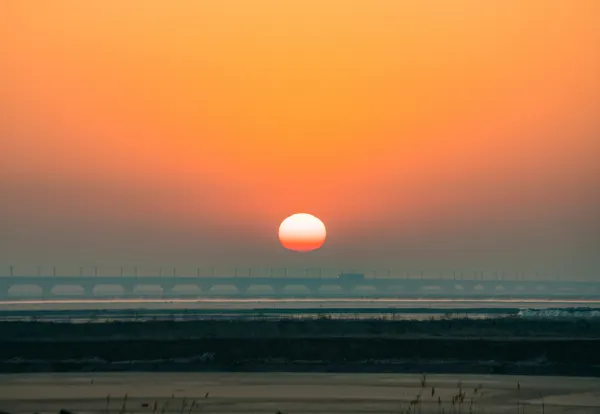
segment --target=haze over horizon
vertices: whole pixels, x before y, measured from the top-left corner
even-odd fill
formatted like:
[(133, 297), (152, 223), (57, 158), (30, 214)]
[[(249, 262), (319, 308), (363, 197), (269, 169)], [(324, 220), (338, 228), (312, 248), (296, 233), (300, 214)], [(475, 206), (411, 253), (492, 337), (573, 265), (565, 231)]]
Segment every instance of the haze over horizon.
[[(344, 1), (207, 0), (125, 2), (114, 0), (27, 2), (10, 0), (0, 3), (0, 154), (0, 276), (10, 264), (18, 268), (137, 265), (142, 266), (290, 267), (520, 270), (600, 278), (600, 2), (593, 0), (503, 0), (442, 2)], [(277, 228), (284, 218), (299, 211), (315, 215), (327, 225), (327, 239), (322, 249), (303, 254), (284, 250), (277, 239)]]

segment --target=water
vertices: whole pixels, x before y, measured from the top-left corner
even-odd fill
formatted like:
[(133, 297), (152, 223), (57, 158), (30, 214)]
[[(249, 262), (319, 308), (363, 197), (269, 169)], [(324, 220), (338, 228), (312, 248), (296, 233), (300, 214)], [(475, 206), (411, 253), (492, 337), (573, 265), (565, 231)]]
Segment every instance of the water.
[(371, 318), (400, 320), (405, 319), (421, 320), (445, 318), (485, 318), (504, 317), (535, 318), (600, 318), (600, 300), (550, 300), (472, 299), (328, 299), (180, 299), (158, 300), (154, 299), (96, 300), (34, 300), (0, 301), (0, 321), (29, 320), (76, 323), (119, 321), (179, 320), (222, 319), (240, 318), (251, 319), (312, 318), (367, 319)]

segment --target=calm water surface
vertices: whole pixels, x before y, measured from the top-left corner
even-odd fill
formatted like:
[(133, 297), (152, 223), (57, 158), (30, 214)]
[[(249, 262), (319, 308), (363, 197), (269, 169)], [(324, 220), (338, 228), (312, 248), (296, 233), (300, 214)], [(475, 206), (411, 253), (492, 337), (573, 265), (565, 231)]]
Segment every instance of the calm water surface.
[(226, 318), (307, 318), (314, 317), (414, 319), (427, 319), (445, 317), (459, 317), (482, 318), (490, 317), (543, 315), (555, 317), (576, 315), (590, 317), (600, 316), (599, 300), (521, 300), (499, 299), (490, 300), (444, 299), (304, 299), (169, 299), (163, 300), (149, 299), (107, 300), (96, 299), (92, 300), (25, 300), (0, 302), (0, 320), (46, 320), (76, 322), (119, 320), (184, 320)]

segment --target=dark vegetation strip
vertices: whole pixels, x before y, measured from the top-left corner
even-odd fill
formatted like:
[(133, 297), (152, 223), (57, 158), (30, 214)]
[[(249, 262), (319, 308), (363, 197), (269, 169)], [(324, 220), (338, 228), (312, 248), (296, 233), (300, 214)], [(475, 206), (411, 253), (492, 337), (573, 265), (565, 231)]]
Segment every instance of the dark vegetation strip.
[(322, 318), (309, 320), (287, 319), (264, 319), (245, 320), (241, 319), (181, 321), (126, 321), (106, 323), (58, 323), (17, 321), (11, 322), (0, 322), (0, 340), (65, 342), (63, 341), (98, 341), (154, 339), (235, 338), (295, 338), (300, 337), (307, 338), (335, 337), (344, 338), (378, 337), (483, 338), (600, 338), (600, 320), (592, 319), (562, 320), (534, 320), (508, 317), (492, 319), (448, 319), (419, 321), (415, 320), (379, 320), (375, 319), (347, 320)]
[(122, 309), (86, 310), (0, 310), (0, 319), (11, 318), (30, 318), (49, 319), (53, 317), (64, 318), (100, 318), (121, 317), (125, 318), (162, 316), (166, 317), (228, 315), (246, 315), (250, 316), (265, 315), (315, 315), (338, 314), (352, 315), (359, 314), (369, 315), (378, 314), (392, 315), (399, 314), (459, 314), (463, 315), (474, 314), (505, 315), (515, 315), (519, 312), (520, 308), (475, 308), (453, 309), (429, 308), (389, 308), (385, 307), (375, 308), (334, 308), (330, 307), (324, 308), (317, 307), (297, 309), (283, 308), (226, 309), (187, 309), (183, 310), (161, 309)]
[(193, 358), (203, 355), (213, 355), (210, 359), (215, 362), (227, 364), (237, 360), (279, 358), (290, 360), (323, 361), (334, 363), (368, 360), (437, 360), (488, 361), (495, 360), (510, 362), (539, 360), (557, 363), (587, 363), (593, 365), (600, 364), (600, 340), (557, 339), (540, 341), (535, 340), (521, 341), (474, 339), (418, 339), (384, 338), (207, 338), (182, 340), (117, 340), (109, 342), (70, 341), (59, 346), (21, 341), (0, 341), (1, 356), (4, 360), (18, 358), (30, 360), (36, 359), (51, 360), (86, 359), (96, 358), (107, 361), (148, 360), (159, 360), (171, 358)]
[(353, 320), (326, 319), (304, 320), (226, 320), (125, 322), (76, 324), (37, 322), (0, 322), (0, 372), (98, 371), (292, 371), (331, 372), (396, 372), (487, 373), (553, 375), (600, 375), (600, 320), (526, 320), (518, 318), (487, 319), (453, 319), (425, 321)]
[(389, 372), (421, 372), (526, 373), (542, 375), (600, 375), (600, 339), (583, 341), (568, 339), (513, 341), (506, 340), (466, 339), (337, 338), (207, 338), (182, 340), (118, 340), (107, 342), (71, 341), (60, 344), (46, 344), (29, 341), (0, 341), (1, 358), (0, 371), (8, 372), (61, 371), (274, 371)]
[(0, 373), (14, 373), (97, 372), (255, 372), (266, 373), (271, 372), (324, 373), (418, 373), (447, 374), (490, 374), (513, 375), (557, 376), (600, 377), (600, 367), (587, 364), (525, 364), (490, 361), (481, 362), (473, 361), (399, 361), (395, 362), (383, 361), (362, 361), (355, 363), (332, 364), (323, 362), (313, 363), (301, 361), (252, 360), (254, 361), (238, 361), (234, 364), (222, 365), (193, 362), (182, 363), (171, 361), (145, 361), (110, 363), (62, 361), (24, 361), (20, 363), (0, 363)]

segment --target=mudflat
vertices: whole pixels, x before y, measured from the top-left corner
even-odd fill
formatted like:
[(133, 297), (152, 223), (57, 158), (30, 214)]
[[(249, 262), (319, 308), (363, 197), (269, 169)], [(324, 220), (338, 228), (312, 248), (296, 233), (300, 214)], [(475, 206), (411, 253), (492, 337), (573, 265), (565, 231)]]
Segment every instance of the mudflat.
[(481, 375), (347, 374), (249, 373), (131, 373), (44, 374), (16, 374), (0, 375), (0, 411), (16, 414), (31, 413), (56, 413), (61, 409), (68, 409), (75, 413), (224, 413), (388, 413), (537, 413), (551, 414), (574, 413), (583, 414), (600, 412), (600, 378)]

